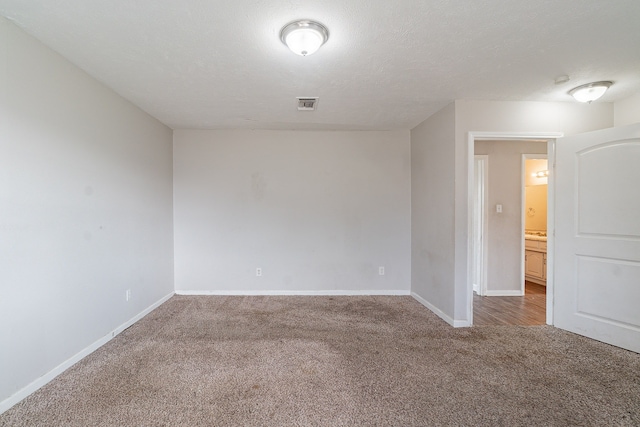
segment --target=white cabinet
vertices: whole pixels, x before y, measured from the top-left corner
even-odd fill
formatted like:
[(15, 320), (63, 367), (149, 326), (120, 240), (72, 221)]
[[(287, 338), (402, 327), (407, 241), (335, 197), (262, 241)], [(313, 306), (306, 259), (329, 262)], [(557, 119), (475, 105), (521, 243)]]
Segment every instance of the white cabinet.
[(540, 252), (533, 251), (527, 250), (525, 253), (525, 275), (533, 277), (543, 281), (544, 278), (544, 254)]
[(525, 279), (536, 283), (546, 285), (546, 253), (547, 241), (542, 241), (525, 239)]

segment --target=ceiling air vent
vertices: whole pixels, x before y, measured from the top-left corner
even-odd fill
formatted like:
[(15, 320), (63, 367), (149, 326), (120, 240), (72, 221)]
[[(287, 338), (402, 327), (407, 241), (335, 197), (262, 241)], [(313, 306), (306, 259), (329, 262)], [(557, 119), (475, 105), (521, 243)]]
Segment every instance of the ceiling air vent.
[(315, 111), (318, 100), (318, 97), (298, 97), (297, 99), (298, 103), (297, 108), (300, 111)]

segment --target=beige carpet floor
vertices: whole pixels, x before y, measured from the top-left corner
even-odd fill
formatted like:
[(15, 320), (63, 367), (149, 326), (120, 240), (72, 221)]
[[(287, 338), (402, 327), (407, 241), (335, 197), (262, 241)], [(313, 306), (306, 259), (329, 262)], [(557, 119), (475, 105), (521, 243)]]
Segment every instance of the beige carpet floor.
[(548, 327), (482, 327), (453, 329), (410, 297), (229, 297), (175, 296), (129, 329), (0, 416), (0, 426), (481, 426), (587, 426), (640, 425), (640, 355)]

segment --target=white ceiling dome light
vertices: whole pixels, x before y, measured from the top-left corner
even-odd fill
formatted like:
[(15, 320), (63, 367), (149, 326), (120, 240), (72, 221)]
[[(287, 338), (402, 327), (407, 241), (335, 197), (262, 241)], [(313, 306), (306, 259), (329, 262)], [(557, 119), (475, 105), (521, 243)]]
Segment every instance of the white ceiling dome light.
[(326, 27), (319, 23), (309, 20), (298, 20), (285, 25), (282, 29), (280, 35), (282, 42), (286, 45), (295, 53), (302, 56), (306, 56), (315, 53), (328, 39), (329, 33)]
[(613, 83), (614, 82), (608, 81), (600, 81), (579, 86), (570, 90), (568, 93), (574, 97), (577, 101), (582, 102), (586, 102), (590, 103), (600, 98)]

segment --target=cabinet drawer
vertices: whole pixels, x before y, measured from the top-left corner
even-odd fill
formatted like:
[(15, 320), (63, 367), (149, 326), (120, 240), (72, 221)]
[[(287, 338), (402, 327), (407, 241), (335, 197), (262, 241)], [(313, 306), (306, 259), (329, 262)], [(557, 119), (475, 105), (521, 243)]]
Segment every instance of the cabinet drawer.
[(542, 252), (546, 252), (547, 246), (547, 242), (545, 241), (531, 240), (525, 239), (525, 249), (530, 250), (532, 250)]
[(525, 249), (532, 249), (536, 250), (539, 248), (538, 243), (539, 243), (538, 241), (530, 240), (525, 240)]

